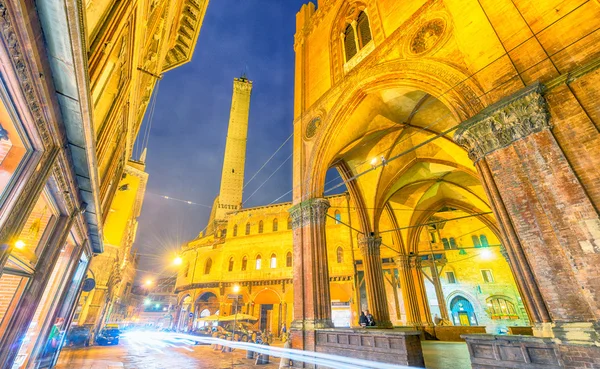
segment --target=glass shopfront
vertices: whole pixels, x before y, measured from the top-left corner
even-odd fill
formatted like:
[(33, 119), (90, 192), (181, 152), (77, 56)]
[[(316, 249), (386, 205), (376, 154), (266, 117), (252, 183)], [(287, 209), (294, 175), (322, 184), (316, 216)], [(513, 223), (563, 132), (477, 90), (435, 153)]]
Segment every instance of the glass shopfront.
[(2, 295), (0, 299), (0, 337), (3, 337), (11, 318), (16, 310), (26, 287), (30, 279), (27, 273), (31, 271), (13, 258), (9, 258), (3, 270), (2, 276), (0, 276), (0, 291), (2, 291)]

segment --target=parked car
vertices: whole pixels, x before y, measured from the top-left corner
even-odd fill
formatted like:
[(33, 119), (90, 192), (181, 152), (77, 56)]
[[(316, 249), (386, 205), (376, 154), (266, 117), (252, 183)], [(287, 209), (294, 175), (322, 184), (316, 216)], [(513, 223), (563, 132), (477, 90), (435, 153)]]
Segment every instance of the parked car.
[(85, 326), (72, 326), (67, 335), (65, 344), (68, 346), (89, 346), (90, 342), (91, 332), (92, 327), (88, 325), (89, 326), (83, 325)]
[(117, 345), (119, 342), (120, 330), (116, 327), (106, 325), (100, 332), (96, 337), (96, 342), (100, 345), (108, 345), (112, 344)]

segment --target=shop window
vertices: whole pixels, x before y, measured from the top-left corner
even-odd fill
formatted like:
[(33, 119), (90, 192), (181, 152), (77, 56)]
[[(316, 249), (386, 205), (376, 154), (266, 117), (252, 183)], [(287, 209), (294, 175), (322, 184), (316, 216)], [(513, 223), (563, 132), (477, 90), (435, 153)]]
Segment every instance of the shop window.
[(494, 283), (494, 279), (492, 271), (488, 269), (482, 269), (481, 272), (483, 280), (486, 283)]
[(482, 247), (489, 247), (489, 243), (486, 235), (480, 235), (480, 240)]
[(287, 224), (287, 229), (290, 230), (292, 229), (292, 218), (290, 217), (288, 217)]
[(338, 247), (336, 251), (337, 261), (338, 265), (339, 264), (343, 263), (343, 251), (342, 247)]
[(339, 210), (336, 210), (335, 213), (335, 224), (340, 224), (341, 222), (341, 214)]
[(278, 219), (276, 217), (273, 221), (272, 226), (273, 233), (274, 232), (278, 231)]
[(246, 271), (247, 267), (247, 256), (244, 256), (242, 260), (241, 267), (241, 271)]
[(233, 236), (235, 237), (237, 236), (238, 228), (237, 223), (235, 226), (234, 224), (233, 231)]
[(271, 269), (277, 268), (277, 261), (276, 254), (272, 254), (270, 260), (270, 268), (273, 268)]
[(456, 278), (454, 272), (450, 271), (449, 271), (447, 272), (446, 273), (446, 278), (449, 284), (455, 284), (457, 283)]
[(259, 254), (256, 258), (255, 267), (256, 270), (260, 270), (262, 265), (262, 259), (260, 255)]
[(286, 257), (286, 267), (292, 267), (292, 254), (291, 252), (287, 252)]
[(250, 235), (250, 225), (249, 221), (246, 225), (245, 234), (246, 235)]
[(205, 275), (210, 274), (211, 269), (212, 265), (212, 259), (210, 258), (208, 258), (205, 265), (204, 273)]
[(229, 260), (228, 271), (231, 272), (233, 271), (234, 265), (234, 259), (232, 256)]
[(261, 234), (263, 233), (264, 225), (263, 221), (261, 219), (259, 222), (258, 229), (258, 233)]
[(475, 235), (472, 236), (472, 241), (475, 248), (477, 248), (481, 247), (481, 245), (479, 237)]
[(495, 296), (487, 299), (487, 311), (492, 319), (519, 319), (517, 312), (513, 303), (506, 298), (499, 296)]

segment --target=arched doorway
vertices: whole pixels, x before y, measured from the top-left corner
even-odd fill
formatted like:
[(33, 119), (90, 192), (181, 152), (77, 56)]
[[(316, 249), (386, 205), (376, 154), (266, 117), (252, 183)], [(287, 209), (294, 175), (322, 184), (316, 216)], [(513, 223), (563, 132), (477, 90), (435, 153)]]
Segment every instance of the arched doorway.
[[(179, 331), (187, 332), (189, 328), (191, 322), (193, 318), (193, 314), (191, 313), (192, 303), (192, 299), (190, 295), (185, 295), (181, 300), (180, 306), (181, 306), (179, 317), (178, 328)], [(189, 315), (192, 314), (192, 316)]]
[(473, 306), (469, 300), (462, 296), (457, 296), (452, 299), (450, 305), (450, 309), (452, 313), (452, 317), (454, 325), (463, 326), (474, 326), (478, 325), (477, 318)]
[(266, 289), (261, 291), (254, 297), (252, 305), (252, 315), (258, 318), (257, 327), (260, 331), (265, 330), (270, 331), (273, 335), (278, 336), (281, 329), (282, 321), (282, 308), (281, 299), (277, 293), (270, 289)]
[(209, 314), (205, 316), (211, 315), (215, 312), (219, 310), (219, 302), (217, 297), (214, 293), (210, 292), (204, 292), (196, 299), (194, 312), (195, 310), (196, 314), (194, 324), (194, 328), (205, 326), (204, 322), (197, 320), (202, 317), (201, 315), (202, 311)]

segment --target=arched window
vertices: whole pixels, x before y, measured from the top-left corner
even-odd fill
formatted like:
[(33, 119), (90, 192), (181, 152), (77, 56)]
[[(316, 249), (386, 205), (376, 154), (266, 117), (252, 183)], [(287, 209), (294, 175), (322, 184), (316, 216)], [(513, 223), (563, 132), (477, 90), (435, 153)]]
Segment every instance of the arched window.
[(353, 28), (352, 25), (348, 24), (344, 32), (344, 48), (346, 57), (346, 61), (349, 61), (357, 52), (356, 42), (355, 37), (355, 33)]
[(262, 260), (261, 255), (259, 255), (256, 257), (255, 268), (256, 270), (260, 270), (262, 265)]
[(258, 229), (258, 233), (260, 233), (258, 234), (263, 233), (264, 225), (263, 221), (261, 219), (259, 222)]
[(184, 273), (184, 278), (187, 278), (189, 273), (190, 266), (190, 262), (188, 261), (185, 266)]
[(365, 12), (360, 12), (357, 21), (357, 28), (358, 34), (359, 48), (361, 49), (370, 42), (372, 38), (368, 17)]
[(450, 245), (448, 239), (446, 238), (442, 238), (442, 242), (444, 247), (444, 249), (450, 249)]
[(245, 235), (249, 235), (250, 233), (250, 224), (249, 222), (246, 224)]
[(273, 253), (271, 256), (270, 261), (270, 268), (277, 268), (277, 259), (276, 254)]
[(458, 249), (457, 244), (455, 238), (451, 237), (449, 240), (450, 248), (453, 249)]
[(229, 272), (233, 271), (234, 265), (234, 259), (232, 256), (229, 260), (228, 270)]
[(343, 263), (343, 251), (342, 247), (338, 247), (336, 253), (337, 259), (337, 263)]
[(292, 265), (292, 254), (291, 252), (287, 252), (286, 257), (286, 267), (291, 267)]
[(241, 269), (241, 271), (246, 271), (247, 267), (247, 256), (244, 256), (242, 260)]
[(481, 244), (479, 239), (476, 235), (472, 235), (472, 239), (474, 247), (477, 247), (475, 248), (481, 247)]
[(489, 247), (489, 243), (487, 238), (486, 235), (480, 235), (480, 240), (482, 247)]
[(234, 237), (237, 236), (238, 226), (236, 225), (238, 224), (234, 225), (233, 230), (233, 235)]
[(487, 310), (490, 315), (492, 319), (519, 319), (517, 312), (515, 308), (514, 304), (507, 299), (501, 296), (492, 296), (487, 301)]
[(292, 218), (290, 217), (288, 217), (287, 224), (287, 229), (290, 230), (292, 229)]
[(272, 228), (273, 232), (279, 231), (278, 230), (278, 220), (276, 217), (273, 221)]
[(206, 262), (205, 267), (204, 274), (209, 274), (211, 270), (212, 264), (212, 259), (210, 258), (208, 258)]
[(341, 214), (339, 210), (336, 210), (335, 213), (335, 224), (340, 224), (341, 222)]

